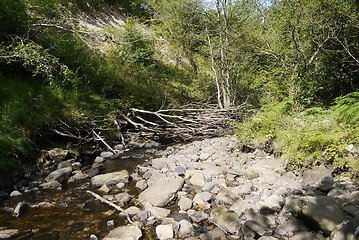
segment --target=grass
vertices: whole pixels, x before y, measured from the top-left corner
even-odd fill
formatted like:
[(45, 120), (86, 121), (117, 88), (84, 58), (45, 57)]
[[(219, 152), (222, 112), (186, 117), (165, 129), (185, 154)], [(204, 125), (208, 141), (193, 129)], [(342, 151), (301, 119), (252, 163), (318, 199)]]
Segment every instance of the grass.
[(304, 168), (310, 168), (318, 164), (333, 165), (337, 174), (345, 174), (349, 173), (354, 177), (358, 177), (359, 167), (358, 160), (359, 128), (358, 124), (359, 114), (359, 105), (358, 103), (359, 93), (352, 93), (336, 99), (334, 107), (328, 108), (315, 107), (301, 111), (296, 110), (293, 104), (287, 101), (272, 104), (264, 106), (260, 110), (254, 111), (252, 116), (244, 122), (237, 124), (237, 133), (241, 138), (243, 144), (276, 152), (282, 156), (287, 162), (287, 169), (293, 171), (298, 171)]

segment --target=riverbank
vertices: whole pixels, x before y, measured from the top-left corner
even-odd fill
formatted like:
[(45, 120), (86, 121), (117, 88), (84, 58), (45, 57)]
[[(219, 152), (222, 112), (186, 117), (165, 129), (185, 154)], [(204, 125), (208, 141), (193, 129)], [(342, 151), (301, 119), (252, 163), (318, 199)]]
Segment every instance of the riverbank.
[[(100, 229), (89, 223), (83, 214), (85, 233), (72, 239), (106, 239), (131, 237), (133, 239), (166, 239), (170, 238), (179, 239), (313, 239), (347, 239), (356, 238), (359, 213), (359, 188), (348, 178), (332, 178), (332, 170), (320, 165), (299, 175), (285, 171), (283, 160), (258, 149), (248, 152), (244, 152), (237, 148), (239, 143), (235, 137), (223, 137), (191, 142), (193, 143), (170, 146), (160, 151), (149, 149), (142, 152), (143, 158), (134, 164), (132, 169), (125, 169), (124, 156), (111, 160), (111, 156), (98, 156), (92, 166), (118, 163), (122, 167), (102, 170), (92, 176), (82, 180), (82, 194), (89, 190), (98, 194), (102, 198), (115, 204), (125, 211), (120, 214), (88, 193), (85, 198), (84, 213), (92, 203), (102, 208), (101, 214), (107, 214), (105, 218), (98, 218), (97, 225), (105, 226)], [(67, 181), (78, 173), (73, 172), (67, 177)], [(35, 204), (28, 202), (29, 207), (34, 208)], [(22, 221), (21, 215), (16, 221)], [(78, 206), (70, 205), (76, 210)], [(93, 217), (87, 219), (94, 222)], [(29, 223), (29, 228), (35, 228)]]

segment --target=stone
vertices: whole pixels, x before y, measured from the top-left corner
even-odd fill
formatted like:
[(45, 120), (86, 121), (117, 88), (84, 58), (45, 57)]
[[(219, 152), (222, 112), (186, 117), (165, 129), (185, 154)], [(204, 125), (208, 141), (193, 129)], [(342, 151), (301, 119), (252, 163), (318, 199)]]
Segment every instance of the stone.
[(318, 239), (315, 234), (314, 234), (310, 232), (300, 232), (296, 233), (292, 236), (287, 239), (289, 240), (316, 240)]
[(221, 178), (222, 179), (216, 179), (211, 182), (206, 183), (203, 187), (202, 190), (202, 191), (207, 192), (211, 192), (216, 188), (222, 187), (226, 187), (226, 184), (225, 179)]
[(130, 141), (127, 145), (130, 149), (137, 149), (141, 148), (145, 146), (145, 142), (138, 140), (134, 140)]
[(124, 214), (124, 216), (128, 214), (128, 215), (132, 217), (133, 216), (137, 215), (140, 211), (141, 213), (141, 209), (137, 208), (139, 207), (132, 206), (126, 209), (121, 213), (119, 214), (123, 216)]
[(107, 220), (107, 225), (110, 230), (111, 228), (111, 230), (115, 228), (115, 224), (114, 220), (109, 220), (108, 222)]
[(239, 198), (234, 194), (228, 189), (224, 187), (221, 187), (216, 197), (216, 202), (220, 204), (234, 205), (234, 202)]
[(203, 212), (201, 212), (190, 209), (190, 210), (187, 211), (188, 216), (190, 217), (193, 222), (198, 222), (196, 223), (202, 222), (208, 219), (209, 217), (209, 215)]
[(202, 173), (196, 173), (189, 179), (191, 180), (189, 180), (191, 184), (199, 187), (203, 187), (207, 182), (205, 178)]
[(332, 232), (330, 236), (330, 240), (355, 240), (359, 239), (359, 218), (354, 218), (344, 222), (336, 227)]
[(90, 240), (99, 240), (99, 239), (96, 235), (92, 234), (91, 236), (90, 234)]
[(120, 151), (125, 150), (125, 146), (122, 144), (118, 144), (114, 146), (114, 150), (116, 150)]
[(349, 204), (347, 206), (346, 204), (343, 208), (343, 210), (351, 216), (354, 217), (359, 217), (359, 207), (357, 205)]
[(73, 173), (74, 175), (69, 178), (68, 183), (71, 183), (83, 180), (88, 178), (89, 176), (81, 171), (82, 170), (77, 170), (73, 171)]
[(65, 160), (68, 155), (69, 151), (68, 150), (64, 150), (60, 148), (57, 148), (53, 149), (49, 151), (48, 152), (49, 157), (53, 160)]
[(146, 212), (147, 211), (150, 212), (151, 216), (155, 217), (153, 218), (161, 219), (165, 218), (169, 215), (171, 211), (168, 209), (152, 206), (151, 203), (147, 202), (144, 204)]
[(120, 189), (124, 187), (125, 187), (125, 183), (121, 182), (120, 182), (116, 184), (116, 188)]
[(152, 173), (150, 172), (146, 172), (143, 176), (144, 179), (147, 180), (151, 178), (152, 177)]
[(91, 178), (91, 184), (95, 187), (100, 187), (105, 184), (108, 186), (115, 185), (121, 182), (124, 183), (128, 183), (129, 175), (129, 174), (127, 170), (123, 170), (121, 171), (115, 172), (98, 175)]
[(151, 140), (151, 141), (146, 142), (144, 146), (146, 148), (157, 148), (161, 146), (161, 144), (157, 142)]
[(197, 204), (202, 203), (202, 201), (206, 203), (207, 202), (209, 202), (212, 198), (212, 193), (208, 192), (200, 192), (195, 195), (193, 199), (193, 203), (199, 205)]
[(245, 210), (246, 210), (251, 208), (253, 204), (250, 203), (250, 201), (241, 199), (237, 200), (230, 208), (230, 210), (232, 210), (236, 212), (239, 217), (240, 215), (240, 217), (244, 214)]
[(22, 193), (16, 190), (10, 193), (10, 197), (15, 197), (24, 195)]
[(19, 233), (19, 230), (15, 229), (9, 229), (4, 227), (0, 227), (0, 239), (8, 239), (14, 236)]
[(63, 182), (71, 175), (72, 171), (72, 167), (67, 167), (63, 168), (56, 170), (52, 172), (45, 178), (46, 182), (50, 182), (55, 180), (61, 183), (62, 182)]
[(41, 187), (45, 189), (53, 189), (57, 188), (62, 187), (62, 184), (55, 180), (54, 181), (46, 182), (39, 185)]
[(127, 225), (129, 226), (124, 226), (118, 227), (110, 231), (111, 232), (102, 239), (105, 240), (116, 240), (120, 239), (137, 240), (141, 238), (142, 237), (142, 233), (141, 228), (137, 225)]
[(141, 180), (137, 182), (135, 186), (135, 187), (140, 189), (141, 191), (145, 190), (148, 186), (146, 180)]
[(309, 186), (318, 186), (321, 182), (324, 177), (332, 174), (332, 171), (323, 166), (319, 166), (319, 167), (309, 170), (305, 171), (303, 174), (302, 186), (304, 187)]
[(216, 229), (211, 230), (206, 233), (203, 233), (199, 235), (200, 240), (219, 240), (226, 239), (225, 233), (222, 229), (218, 228), (214, 228)]
[(269, 228), (258, 223), (254, 221), (247, 221), (243, 223), (245, 224), (244, 225), (252, 230), (258, 234), (258, 235), (263, 236), (268, 236), (272, 235), (272, 230)]
[(58, 165), (57, 169), (65, 168), (68, 167), (72, 167), (72, 162), (73, 164), (74, 159), (66, 161), (64, 161), (60, 162)]
[(100, 163), (104, 162), (104, 158), (103, 157), (99, 157), (99, 156), (95, 158), (94, 162), (96, 163)]
[(186, 197), (183, 197), (179, 200), (178, 205), (182, 211), (183, 210), (186, 211), (192, 207), (193, 201), (190, 199)]
[(161, 207), (166, 205), (171, 201), (173, 200), (176, 195), (176, 192), (181, 189), (184, 182), (183, 178), (173, 177), (170, 177), (166, 178), (160, 179), (151, 185), (145, 190), (139, 194), (138, 201), (141, 203), (150, 202), (153, 206), (157, 207)]
[(157, 237), (161, 240), (163, 240), (172, 239), (174, 235), (172, 227), (172, 225), (170, 224), (166, 225), (159, 225), (156, 227), (156, 231)]
[(131, 201), (132, 197), (126, 192), (122, 193), (120, 193), (115, 195), (115, 199), (118, 201), (119, 205), (120, 206), (122, 207), (126, 205)]
[(194, 229), (192, 224), (188, 221), (183, 219), (179, 223), (179, 234), (178, 234), (180, 238), (183, 238), (192, 236), (193, 233), (194, 235)]
[(265, 198), (258, 202), (256, 204), (257, 209), (261, 210), (259, 209), (267, 208), (275, 212), (280, 210), (284, 205), (285, 204), (285, 200), (282, 196), (275, 194), (274, 194), (270, 196)]
[(141, 211), (136, 214), (136, 215), (140, 220), (141, 221), (145, 221), (147, 220), (149, 216), (149, 212), (144, 210), (145, 211)]
[(19, 202), (16, 206), (14, 210), (13, 215), (15, 217), (19, 217), (26, 213), (26, 212), (30, 207), (27, 203), (23, 202)]
[(186, 169), (185, 168), (181, 166), (177, 166), (174, 170), (174, 172), (175, 172), (180, 176), (184, 176), (186, 172)]
[(171, 224), (172, 226), (173, 231), (176, 233), (178, 232), (179, 228), (179, 223), (172, 218), (165, 218), (162, 220), (162, 224), (165, 225)]
[(108, 192), (109, 194), (110, 190), (106, 185), (102, 185), (98, 190), (102, 192), (107, 194)]
[(100, 157), (104, 159), (108, 159), (114, 156), (114, 153), (107, 151), (106, 152), (102, 152), (100, 153)]
[(235, 212), (230, 210), (223, 206), (219, 206), (213, 210), (212, 211), (210, 215), (211, 220), (215, 225), (224, 230), (230, 233), (238, 233), (239, 230), (241, 225), (241, 221), (239, 217)]
[(343, 211), (332, 197), (322, 196), (311, 197), (307, 196), (303, 197), (291, 199), (288, 200), (285, 207), (287, 211), (291, 212), (295, 217), (304, 218), (318, 225), (325, 235), (330, 235), (331, 231), (345, 219)]

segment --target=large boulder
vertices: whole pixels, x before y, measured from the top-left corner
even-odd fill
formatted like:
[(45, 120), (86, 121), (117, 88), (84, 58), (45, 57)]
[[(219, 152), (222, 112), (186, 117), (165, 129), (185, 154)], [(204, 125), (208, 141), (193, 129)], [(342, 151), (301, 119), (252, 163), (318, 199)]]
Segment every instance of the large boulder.
[(354, 240), (359, 239), (359, 218), (355, 218), (348, 221), (346, 221), (336, 227), (332, 232), (330, 236), (330, 240)]
[(142, 237), (142, 233), (141, 228), (137, 225), (129, 225), (127, 226), (123, 226), (113, 229), (108, 235), (103, 238), (103, 240), (116, 240), (120, 239), (127, 240), (137, 240), (141, 238)]
[(121, 182), (123, 183), (127, 183), (129, 178), (129, 174), (127, 170), (123, 170), (116, 172), (103, 174), (95, 176), (91, 178), (91, 184), (95, 187), (101, 187), (101, 186), (106, 184), (108, 186), (115, 185)]
[(224, 230), (230, 233), (237, 233), (240, 229), (241, 225), (241, 221), (238, 215), (233, 211), (228, 209), (223, 206), (219, 206), (213, 210), (212, 211), (210, 215), (212, 221), (215, 225)]
[(72, 167), (66, 167), (54, 171), (49, 174), (45, 179), (48, 182), (55, 181), (55, 180), (61, 183), (62, 182), (63, 182), (71, 175), (72, 171)]
[(174, 198), (176, 193), (182, 186), (184, 182), (183, 178), (173, 177), (169, 177), (167, 178), (159, 179), (151, 185), (144, 191), (139, 194), (139, 196), (138, 200), (143, 204), (146, 202), (150, 202), (153, 206), (157, 207), (161, 207), (164, 206), (170, 202)]
[(69, 151), (68, 150), (64, 150), (60, 148), (55, 148), (49, 151), (48, 152), (49, 157), (53, 160), (65, 160), (69, 153)]
[(343, 211), (334, 199), (330, 197), (324, 196), (319, 196), (313, 197), (307, 196), (305, 197), (295, 198), (288, 201), (285, 206), (286, 210), (292, 212), (294, 216), (303, 219), (307, 222), (311, 222), (317, 228), (323, 231), (324, 235), (329, 235), (335, 228), (338, 225), (345, 220), (345, 217)]

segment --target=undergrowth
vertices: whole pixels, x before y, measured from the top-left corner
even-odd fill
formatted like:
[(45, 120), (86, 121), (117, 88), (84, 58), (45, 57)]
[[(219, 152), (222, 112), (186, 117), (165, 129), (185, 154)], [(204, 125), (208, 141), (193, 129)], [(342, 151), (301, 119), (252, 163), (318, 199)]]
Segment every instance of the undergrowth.
[(350, 174), (357, 178), (359, 171), (359, 165), (358, 161), (359, 151), (359, 92), (354, 92), (345, 96), (335, 99), (335, 105), (330, 108), (313, 107), (302, 111), (297, 110), (293, 103), (289, 101), (280, 102), (264, 106), (261, 109), (253, 111), (253, 115), (245, 122), (237, 124), (237, 133), (243, 143), (252, 147), (260, 148), (280, 154), (286, 161), (288, 170), (293, 171), (299, 171), (303, 168), (309, 168), (321, 164), (334, 166), (336, 174)]

